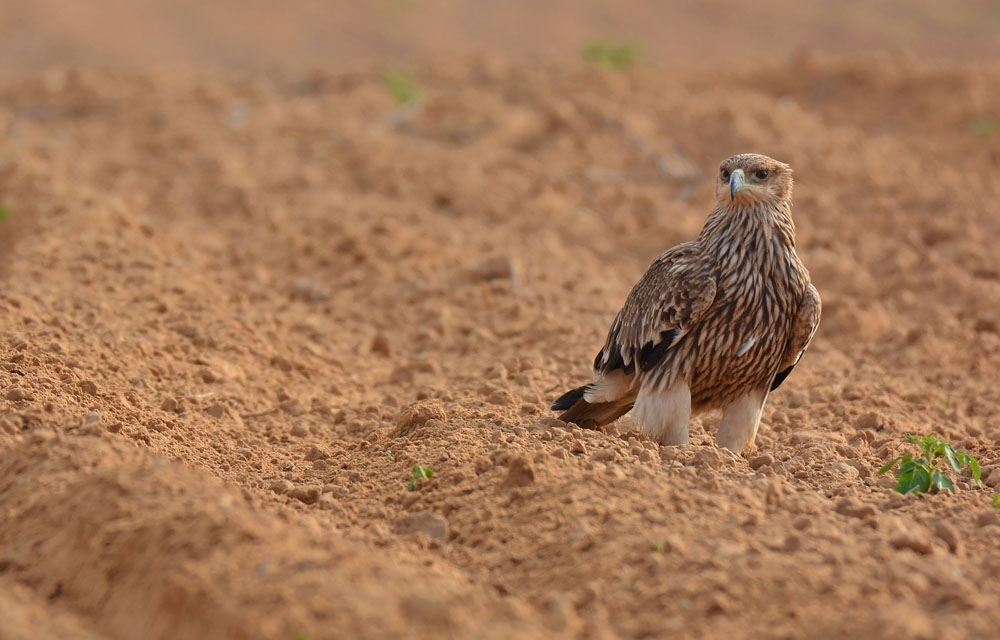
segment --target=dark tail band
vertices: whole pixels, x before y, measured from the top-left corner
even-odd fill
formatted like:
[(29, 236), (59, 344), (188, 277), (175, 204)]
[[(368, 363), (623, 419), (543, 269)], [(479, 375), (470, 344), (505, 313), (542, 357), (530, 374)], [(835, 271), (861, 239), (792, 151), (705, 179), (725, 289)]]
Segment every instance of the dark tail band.
[(551, 410), (556, 411), (566, 411), (575, 405), (578, 401), (582, 400), (585, 393), (589, 385), (583, 385), (583, 386), (570, 390), (558, 398), (551, 407)]

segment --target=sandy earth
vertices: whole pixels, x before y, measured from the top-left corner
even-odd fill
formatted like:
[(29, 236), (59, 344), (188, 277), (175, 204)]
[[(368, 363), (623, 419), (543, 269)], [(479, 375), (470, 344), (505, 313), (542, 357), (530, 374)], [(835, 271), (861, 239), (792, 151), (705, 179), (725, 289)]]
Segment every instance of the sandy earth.
[[(382, 85), (382, 67), (230, 74), (190, 71), (32, 71), (0, 83), (0, 199), (14, 215), (0, 225), (3, 277), (0, 310), (0, 638), (103, 638), (570, 637), (983, 638), (1000, 628), (1000, 512), (990, 506), (1000, 480), (1000, 259), (1000, 135), (974, 136), (970, 122), (1000, 115), (1000, 68), (886, 56), (833, 57), (802, 52), (758, 65), (643, 67), (627, 74), (493, 56), (440, 59), (417, 67), (426, 98), (419, 110), (399, 110)], [(768, 404), (756, 448), (739, 457), (714, 448), (715, 414), (696, 422), (691, 448), (661, 447), (643, 438), (627, 417), (602, 434), (554, 421), (546, 406), (565, 389), (581, 383), (628, 288), (658, 252), (696, 234), (709, 208), (715, 167), (723, 157), (745, 149), (767, 153), (794, 165), (800, 253), (824, 299), (824, 321), (809, 354)], [(980, 460), (988, 487), (976, 490), (963, 475), (958, 495), (900, 497), (876, 471), (912, 433), (939, 433)], [(433, 468), (434, 477), (407, 491), (413, 465)]]

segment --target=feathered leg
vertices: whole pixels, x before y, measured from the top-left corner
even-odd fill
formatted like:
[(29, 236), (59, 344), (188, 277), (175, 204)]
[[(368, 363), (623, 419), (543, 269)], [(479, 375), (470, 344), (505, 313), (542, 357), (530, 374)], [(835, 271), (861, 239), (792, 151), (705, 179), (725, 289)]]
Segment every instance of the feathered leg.
[(732, 402), (725, 407), (722, 419), (717, 433), (717, 443), (719, 447), (726, 448), (738, 453), (754, 442), (759, 425), (761, 414), (768, 392), (765, 388), (750, 391)]
[(689, 424), (691, 416), (691, 394), (688, 385), (683, 382), (676, 382), (666, 390), (655, 387), (642, 387), (636, 399), (634, 416), (641, 426), (643, 433), (649, 437), (665, 445), (687, 445), (689, 441)]

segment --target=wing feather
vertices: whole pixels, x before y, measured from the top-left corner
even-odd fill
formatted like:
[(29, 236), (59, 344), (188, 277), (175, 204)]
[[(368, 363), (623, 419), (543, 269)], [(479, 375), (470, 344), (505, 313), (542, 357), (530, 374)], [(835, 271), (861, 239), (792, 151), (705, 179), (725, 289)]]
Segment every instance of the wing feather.
[(631, 291), (609, 332), (605, 345), (595, 359), (594, 366), (596, 374), (605, 375), (619, 369), (631, 376), (637, 368), (643, 372), (649, 371), (660, 364), (668, 352), (699, 319), (714, 301), (717, 287), (715, 279), (701, 267), (698, 250), (693, 241), (670, 249), (657, 258)]
[(771, 391), (776, 390), (788, 376), (805, 353), (817, 330), (821, 319), (821, 300), (817, 290), (813, 285), (809, 284), (804, 292), (792, 329), (786, 354), (786, 359), (782, 364), (771, 386)]

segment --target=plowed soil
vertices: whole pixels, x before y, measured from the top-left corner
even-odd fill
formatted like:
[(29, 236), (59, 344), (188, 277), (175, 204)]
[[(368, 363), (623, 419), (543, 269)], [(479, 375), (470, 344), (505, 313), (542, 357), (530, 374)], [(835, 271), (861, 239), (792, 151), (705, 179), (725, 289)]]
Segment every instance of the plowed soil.
[[(0, 638), (450, 638), (568, 637), (985, 638), (1000, 629), (1000, 511), (991, 506), (1000, 481), (1000, 181), (1000, 130), (982, 120), (1000, 116), (1000, 68), (882, 56), (833, 57), (802, 52), (757, 66), (643, 67), (623, 74), (571, 62), (529, 63), (497, 56), (449, 58), (418, 66), (421, 106), (399, 108), (382, 84), (383, 68), (233, 74), (78, 70), (27, 74), (0, 84), (0, 197), (12, 216), (1, 224), (0, 352)], [(547, 405), (565, 389), (581, 383), (626, 292), (659, 252), (696, 234), (709, 209), (717, 162), (742, 150), (769, 154), (794, 166), (799, 251), (824, 299), (824, 320), (810, 352), (768, 404), (755, 449), (735, 456), (713, 445), (718, 415), (695, 420), (692, 447), (662, 447), (642, 437), (627, 416), (604, 432), (581, 430), (552, 418)], [(986, 487), (975, 488), (967, 472), (956, 477), (957, 495), (901, 496), (876, 470), (904, 450), (906, 433), (937, 433), (980, 460)], [(415, 464), (435, 473), (408, 490)]]

